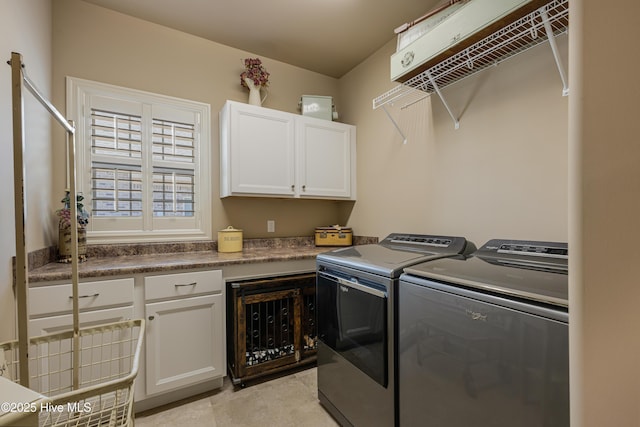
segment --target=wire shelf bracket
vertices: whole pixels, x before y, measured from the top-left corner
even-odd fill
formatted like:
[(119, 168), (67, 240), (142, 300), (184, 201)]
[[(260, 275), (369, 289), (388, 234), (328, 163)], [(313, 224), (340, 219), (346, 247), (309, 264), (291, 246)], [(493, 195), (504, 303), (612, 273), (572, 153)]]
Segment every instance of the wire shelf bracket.
[(545, 30), (558, 70), (563, 86), (562, 96), (568, 96), (569, 92), (568, 79), (566, 75), (564, 66), (561, 59), (558, 49), (553, 30), (551, 26), (551, 21), (544, 7), (543, 7), (538, 10), (540, 14)]
[(459, 129), (459, 119), (455, 116), (446, 100), (443, 95), (437, 83), (430, 72), (427, 70), (425, 73), (434, 90), (440, 98), (447, 111), (451, 117), (454, 123), (454, 127), (456, 130)]
[(407, 139), (405, 135), (400, 127), (395, 120), (391, 115), (388, 110), (386, 106), (383, 105), (382, 107), (387, 116), (394, 126), (402, 138), (403, 140), (403, 144), (407, 144)]
[[(435, 65), (379, 96), (373, 100), (373, 110), (382, 107), (406, 145), (407, 139), (402, 130), (385, 107), (404, 99), (415, 99), (417, 93), (424, 98), (436, 92), (454, 123), (455, 129), (459, 129), (460, 122), (442, 93), (442, 89), (463, 79), (502, 62), (548, 40), (563, 85), (562, 96), (568, 96), (569, 88), (567, 76), (556, 42), (557, 37), (568, 32), (569, 18), (569, 0), (553, 0), (543, 6)], [(402, 108), (417, 102), (409, 100)], [(541, 33), (547, 36), (542, 38)]]

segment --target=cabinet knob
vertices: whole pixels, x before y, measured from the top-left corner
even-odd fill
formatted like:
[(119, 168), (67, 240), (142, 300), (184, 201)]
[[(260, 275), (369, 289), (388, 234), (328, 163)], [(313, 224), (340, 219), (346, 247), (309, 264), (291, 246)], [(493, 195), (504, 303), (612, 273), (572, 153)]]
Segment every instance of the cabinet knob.
[(306, 185), (304, 185), (303, 184), (302, 189), (303, 192), (306, 191)]
[(149, 321), (151, 321), (155, 319), (155, 316), (150, 316), (148, 317)]
[(292, 184), (291, 187), (291, 191), (295, 191), (295, 185)]

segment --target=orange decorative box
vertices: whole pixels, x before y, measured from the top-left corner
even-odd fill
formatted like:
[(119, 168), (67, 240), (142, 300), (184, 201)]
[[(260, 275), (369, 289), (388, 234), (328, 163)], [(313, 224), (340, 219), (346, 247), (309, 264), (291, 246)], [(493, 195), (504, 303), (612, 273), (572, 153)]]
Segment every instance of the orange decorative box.
[(348, 246), (352, 245), (352, 240), (353, 234), (351, 228), (342, 227), (337, 225), (326, 227), (317, 227), (315, 230), (315, 246)]

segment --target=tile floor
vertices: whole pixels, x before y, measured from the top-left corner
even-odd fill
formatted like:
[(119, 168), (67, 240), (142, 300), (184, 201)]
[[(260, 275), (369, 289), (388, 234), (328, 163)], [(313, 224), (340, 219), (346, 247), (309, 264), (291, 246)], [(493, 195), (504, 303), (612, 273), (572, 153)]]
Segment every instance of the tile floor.
[(289, 427), (334, 427), (339, 426), (320, 405), (317, 398), (317, 368), (310, 368), (281, 377), (258, 383), (249, 383), (245, 389), (234, 388), (230, 380), (226, 377), (222, 389), (164, 407), (158, 408), (136, 415), (135, 423), (136, 427), (166, 427), (170, 426), (193, 427), (207, 426), (218, 427), (268, 426)]

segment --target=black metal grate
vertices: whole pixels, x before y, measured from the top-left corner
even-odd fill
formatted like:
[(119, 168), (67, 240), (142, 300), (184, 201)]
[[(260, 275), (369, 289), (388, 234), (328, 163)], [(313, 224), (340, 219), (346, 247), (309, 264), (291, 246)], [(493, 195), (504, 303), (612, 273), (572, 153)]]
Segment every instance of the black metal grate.
[(247, 304), (246, 309), (246, 365), (251, 366), (295, 354), (294, 339), (294, 302), (293, 297), (275, 300)]
[(306, 351), (317, 349), (317, 337), (316, 314), (316, 298), (315, 293), (304, 295), (303, 300), (303, 349)]

